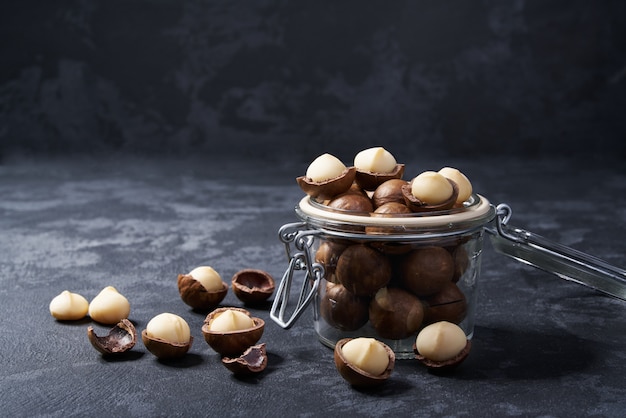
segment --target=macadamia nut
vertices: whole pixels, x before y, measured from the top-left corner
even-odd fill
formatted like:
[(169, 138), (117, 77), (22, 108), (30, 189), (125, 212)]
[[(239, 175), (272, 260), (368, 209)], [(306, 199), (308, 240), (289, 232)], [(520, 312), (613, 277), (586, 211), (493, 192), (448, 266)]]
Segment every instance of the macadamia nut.
[(464, 202), (471, 196), (472, 192), (472, 185), (468, 178), (462, 173), (458, 169), (450, 167), (445, 167), (438, 171), (445, 177), (453, 181), (458, 185), (459, 191), (456, 203), (459, 204)]
[(235, 331), (248, 329), (253, 327), (254, 323), (251, 317), (240, 311), (231, 309), (227, 309), (212, 320), (209, 325), (210, 331), (225, 332)]
[(358, 170), (375, 173), (390, 173), (396, 168), (397, 162), (393, 155), (382, 147), (374, 147), (361, 151), (355, 156), (354, 165)]
[(196, 280), (200, 282), (207, 291), (217, 291), (223, 289), (223, 284), (222, 279), (218, 272), (209, 266), (201, 266), (193, 269), (189, 274), (191, 276)]
[(89, 305), (89, 315), (93, 320), (103, 324), (116, 324), (121, 320), (127, 318), (130, 312), (130, 302), (112, 286), (108, 286), (103, 289), (91, 302)]
[(306, 177), (307, 177), (316, 182), (321, 182), (339, 177), (346, 169), (346, 166), (336, 157), (330, 154), (326, 153), (316, 158), (309, 166), (306, 172)]
[(432, 171), (425, 171), (413, 179), (411, 189), (413, 196), (423, 202), (430, 205), (435, 205), (443, 202), (450, 198), (454, 191), (452, 186), (445, 176), (439, 173)]
[(180, 316), (170, 313), (161, 313), (150, 320), (146, 327), (146, 333), (151, 338), (160, 340), (172, 344), (187, 344), (190, 340), (190, 328), (187, 322)]
[(51, 315), (58, 320), (78, 320), (83, 318), (87, 315), (89, 307), (89, 303), (82, 295), (65, 290), (60, 294), (53, 298), (49, 306)]
[(349, 341), (343, 346), (342, 350), (344, 358), (351, 364), (368, 373), (375, 376), (382, 374), (389, 365), (389, 356), (383, 345), (375, 339), (371, 338), (360, 337)]
[(437, 361), (444, 361), (452, 359), (460, 353), (465, 347), (467, 343), (467, 338), (464, 332), (458, 325), (445, 321), (440, 321), (423, 328), (417, 336), (415, 346), (419, 354), (430, 360)]

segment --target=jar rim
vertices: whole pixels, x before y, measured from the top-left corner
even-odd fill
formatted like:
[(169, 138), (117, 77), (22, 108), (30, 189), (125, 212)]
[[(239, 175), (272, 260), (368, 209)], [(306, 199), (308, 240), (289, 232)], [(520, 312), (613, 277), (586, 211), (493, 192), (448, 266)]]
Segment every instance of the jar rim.
[(495, 209), (486, 198), (478, 194), (472, 194), (463, 207), (440, 211), (389, 215), (377, 215), (370, 213), (358, 213), (334, 209), (317, 202), (309, 196), (304, 196), (296, 207), (296, 213), (305, 222), (316, 228), (339, 232), (343, 231), (353, 233), (355, 226), (363, 227), (365, 235), (367, 227), (383, 227), (386, 235), (410, 235), (445, 231), (449, 233), (460, 233), (482, 227), (495, 217)]

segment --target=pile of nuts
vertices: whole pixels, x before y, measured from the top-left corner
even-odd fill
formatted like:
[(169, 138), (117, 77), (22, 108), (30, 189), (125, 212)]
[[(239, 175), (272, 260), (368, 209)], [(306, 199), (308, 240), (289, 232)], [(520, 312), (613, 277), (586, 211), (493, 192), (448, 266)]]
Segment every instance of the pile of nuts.
[[(217, 307), (227, 294), (229, 287), (211, 266), (199, 266), (189, 273), (178, 275), (177, 283), (182, 300), (194, 309), (206, 311), (213, 309), (206, 317), (202, 329), (202, 333), (207, 344), (222, 356), (222, 364), (237, 375), (260, 373), (268, 365), (265, 343), (256, 345), (263, 333), (265, 322), (260, 318), (253, 317), (246, 309), (234, 307)], [(106, 335), (98, 336), (92, 325), (87, 328), (88, 339), (94, 348), (102, 354), (108, 356), (122, 354), (134, 348), (137, 338), (137, 332), (134, 325), (128, 318), (130, 311), (130, 302), (112, 286), (106, 286), (90, 303), (82, 295), (66, 290), (52, 299), (49, 306), (51, 316), (60, 321), (77, 321), (89, 316), (93, 321), (106, 325), (115, 325)], [(175, 314), (167, 312), (156, 315), (150, 320), (140, 335), (147, 350), (161, 360), (183, 357), (192, 346), (193, 338), (189, 325), (183, 318)], [(273, 294), (274, 280), (266, 271), (245, 268), (233, 276), (231, 285), (236, 296), (246, 304), (263, 302)]]

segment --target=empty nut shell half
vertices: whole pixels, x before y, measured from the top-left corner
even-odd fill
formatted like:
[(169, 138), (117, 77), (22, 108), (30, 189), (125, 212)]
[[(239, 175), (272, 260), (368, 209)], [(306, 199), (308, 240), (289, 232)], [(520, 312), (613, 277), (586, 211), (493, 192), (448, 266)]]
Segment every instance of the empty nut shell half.
[(389, 357), (389, 362), (387, 367), (383, 373), (379, 375), (373, 375), (348, 362), (345, 358), (342, 350), (344, 345), (352, 339), (350, 338), (344, 338), (337, 342), (334, 349), (334, 359), (336, 367), (342, 377), (352, 385), (356, 387), (371, 387), (380, 385), (386, 381), (391, 375), (395, 365), (395, 354), (391, 348), (385, 344), (379, 341), (383, 346)]
[(159, 359), (171, 359), (181, 357), (186, 354), (191, 347), (193, 342), (193, 336), (190, 336), (190, 340), (186, 343), (176, 343), (165, 341), (161, 339), (150, 337), (144, 328), (141, 335), (143, 343), (148, 350)]
[(305, 176), (297, 177), (296, 180), (301, 189), (308, 195), (314, 198), (321, 200), (330, 199), (338, 195), (347, 191), (352, 186), (356, 172), (356, 167), (347, 167), (341, 175), (333, 179), (319, 182), (316, 182)]
[[(202, 332), (206, 342), (214, 350), (221, 355), (230, 357), (239, 356), (248, 348), (252, 346), (258, 342), (263, 334), (265, 322), (262, 318), (251, 317), (250, 312), (241, 308), (230, 307), (228, 308), (224, 307), (215, 310), (208, 314), (202, 327)], [(231, 331), (212, 331), (210, 328), (211, 321), (220, 314), (229, 309), (240, 311), (250, 316), (254, 325), (250, 328), (241, 330)]]
[(236, 273), (232, 279), (232, 288), (235, 295), (238, 299), (245, 303), (253, 304), (262, 302), (266, 300), (273, 294), (275, 287), (275, 282), (272, 276), (268, 273), (262, 270), (252, 269), (245, 269)]
[(203, 286), (201, 282), (195, 279), (189, 274), (179, 274), (177, 280), (178, 287), (181, 298), (185, 303), (195, 309), (206, 311), (213, 309), (224, 299), (228, 291), (228, 285), (222, 281), (222, 288), (216, 291), (210, 292)]
[(123, 353), (133, 348), (136, 343), (137, 337), (137, 333), (133, 324), (127, 319), (123, 319), (111, 329), (107, 335), (103, 336), (98, 336), (95, 332), (92, 326), (88, 327), (87, 332), (88, 338), (93, 347), (98, 351), (104, 355), (113, 355)]
[(236, 375), (249, 375), (259, 373), (266, 368), (268, 360), (266, 350), (266, 343), (259, 344), (249, 347), (241, 356), (232, 358), (230, 357), (226, 357), (222, 358), (222, 364)]
[(415, 344), (413, 344), (413, 350), (415, 354), (415, 358), (434, 372), (444, 372), (451, 371), (463, 362), (468, 356), (470, 352), (471, 348), (471, 340), (468, 339), (466, 344), (464, 348), (454, 357), (444, 361), (435, 361), (427, 358), (419, 353)]

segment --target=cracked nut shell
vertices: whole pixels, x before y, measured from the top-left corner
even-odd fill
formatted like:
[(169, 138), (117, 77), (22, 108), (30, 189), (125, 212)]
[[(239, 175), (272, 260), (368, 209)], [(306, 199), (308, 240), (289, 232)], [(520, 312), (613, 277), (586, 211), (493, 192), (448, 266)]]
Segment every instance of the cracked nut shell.
[(296, 181), (302, 190), (308, 195), (315, 199), (322, 200), (331, 199), (336, 196), (347, 191), (352, 186), (356, 172), (356, 167), (347, 167), (341, 175), (333, 179), (317, 182), (305, 176), (296, 177)]
[(170, 342), (157, 338), (150, 337), (145, 329), (141, 333), (142, 340), (146, 348), (154, 355), (158, 358), (163, 360), (181, 357), (186, 354), (191, 347), (193, 342), (193, 336), (190, 336), (190, 340), (186, 343), (176, 343)]
[(320, 313), (329, 325), (344, 331), (354, 331), (366, 324), (369, 318), (369, 299), (367, 298), (355, 295), (348, 291), (343, 285), (339, 284), (327, 283), (325, 292), (320, 303)]
[(409, 337), (419, 330), (423, 322), (424, 312), (422, 302), (414, 295), (409, 292), (399, 288), (390, 288), (384, 288), (379, 290), (370, 302), (369, 311), (370, 322), (376, 331), (382, 338), (393, 339), (401, 339)]
[(395, 365), (395, 354), (391, 348), (385, 344), (379, 341), (384, 348), (388, 355), (389, 361), (387, 368), (381, 375), (373, 375), (348, 362), (343, 355), (342, 347), (353, 338), (345, 338), (340, 340), (335, 344), (334, 353), (334, 361), (337, 369), (342, 377), (352, 385), (356, 387), (372, 387), (380, 385), (389, 379), (392, 373)]
[(434, 372), (443, 372), (450, 371), (457, 367), (468, 357), (471, 350), (471, 340), (468, 339), (465, 346), (457, 355), (450, 359), (443, 361), (437, 361), (429, 359), (419, 353), (415, 344), (413, 346), (413, 350), (415, 354), (415, 358), (427, 367)]
[(94, 331), (93, 326), (89, 326), (87, 330), (88, 338), (93, 347), (103, 355), (113, 355), (123, 353), (131, 349), (135, 346), (137, 338), (137, 332), (132, 322), (127, 319), (123, 319), (112, 328), (111, 328), (107, 335), (99, 336)]
[(250, 347), (239, 357), (226, 357), (222, 358), (222, 364), (236, 375), (249, 375), (259, 373), (263, 371), (266, 368), (268, 360), (265, 343), (261, 343)]
[(244, 269), (237, 272), (233, 277), (231, 283), (234, 294), (238, 299), (247, 304), (259, 303), (265, 301), (273, 294), (275, 287), (275, 282), (272, 276), (266, 271), (255, 269)]
[(228, 283), (222, 282), (222, 288), (214, 292), (209, 291), (203, 286), (201, 282), (195, 279), (189, 274), (179, 274), (177, 280), (178, 287), (181, 298), (185, 303), (195, 309), (206, 311), (213, 309), (224, 299), (228, 291)]
[(358, 170), (356, 170), (355, 181), (364, 189), (369, 191), (374, 190), (379, 186), (385, 182), (389, 180), (402, 178), (405, 168), (405, 164), (396, 164), (394, 170), (388, 173), (381, 173)]
[(406, 204), (413, 212), (423, 212), (447, 210), (452, 208), (455, 204), (459, 191), (458, 185), (454, 181), (447, 179), (452, 186), (453, 190), (452, 194), (446, 201), (436, 204), (429, 204), (421, 201), (412, 194), (411, 183), (402, 186), (401, 190)]
[[(201, 329), (205, 340), (212, 349), (221, 355), (230, 357), (239, 356), (248, 348), (257, 343), (260, 339), (264, 331), (264, 327), (265, 323), (263, 319), (251, 316), (250, 312), (242, 308), (228, 307), (223, 307), (215, 310), (208, 314)], [(250, 328), (241, 330), (229, 331), (213, 331), (209, 328), (212, 320), (228, 309), (242, 312), (251, 318), (254, 325)]]

